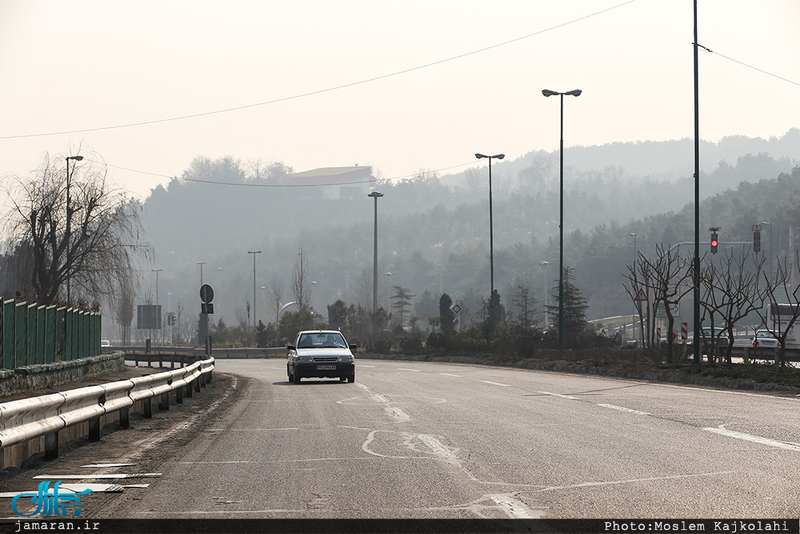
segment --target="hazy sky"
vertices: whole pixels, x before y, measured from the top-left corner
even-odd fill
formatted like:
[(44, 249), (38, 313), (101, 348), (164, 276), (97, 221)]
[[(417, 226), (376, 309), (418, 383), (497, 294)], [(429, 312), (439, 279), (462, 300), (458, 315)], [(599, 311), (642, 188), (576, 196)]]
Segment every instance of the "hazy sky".
[[(472, 154), (503, 152), (512, 159), (534, 150), (558, 148), (559, 99), (542, 97), (541, 89), (585, 91), (579, 98), (565, 97), (565, 142), (566, 146), (693, 137), (693, 0), (522, 0), (286, 1), (107, 1), (0, 0), (0, 174), (28, 175), (45, 154), (91, 153), (106, 160), (113, 181), (139, 197), (184, 171), (196, 155), (283, 162), (298, 171), (328, 166), (372, 165), (382, 178), (405, 178), (422, 169), (448, 173), (479, 165)], [(727, 135), (780, 136), (800, 123), (800, 0), (699, 0), (699, 43), (714, 52), (700, 52), (701, 138), (716, 141)], [(737, 61), (786, 79), (778, 79)]]

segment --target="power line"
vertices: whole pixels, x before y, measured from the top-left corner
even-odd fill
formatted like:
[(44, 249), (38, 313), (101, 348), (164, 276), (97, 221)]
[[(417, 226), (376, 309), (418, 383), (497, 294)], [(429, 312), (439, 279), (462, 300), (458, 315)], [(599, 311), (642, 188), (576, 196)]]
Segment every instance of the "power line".
[(340, 85), (299, 94), (256, 103), (210, 111), (167, 118), (98, 127), (41, 133), (0, 136), (0, 140), (25, 138), (93, 132), (134, 127), (170, 122), (226, 113), (284, 102), (335, 91), (406, 74), (446, 63), (508, 45), (546, 33), (605, 13), (632, 3), (638, 0), (628, 0), (620, 4), (529, 34), (499, 43), (465, 53), (398, 71)]
[(705, 46), (698, 44), (698, 48), (699, 47), (709, 53), (717, 55), (730, 61), (767, 75), (792, 84), (800, 86), (800, 83), (778, 75), (748, 64), (725, 55), (718, 52), (713, 51)]

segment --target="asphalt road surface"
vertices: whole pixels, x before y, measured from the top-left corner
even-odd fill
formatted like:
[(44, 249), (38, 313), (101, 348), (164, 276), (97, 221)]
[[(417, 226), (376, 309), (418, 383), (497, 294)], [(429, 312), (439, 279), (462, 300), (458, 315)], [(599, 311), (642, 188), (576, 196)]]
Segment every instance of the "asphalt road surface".
[(191, 441), (174, 448), (147, 489), (129, 490), (110, 499), (104, 512), (109, 517), (152, 518), (660, 518), (800, 517), (800, 399), (584, 376), (443, 363), (358, 360), (355, 384), (305, 379), (298, 386), (288, 383), (283, 360), (218, 360), (216, 372), (240, 376), (238, 401), (205, 420)]

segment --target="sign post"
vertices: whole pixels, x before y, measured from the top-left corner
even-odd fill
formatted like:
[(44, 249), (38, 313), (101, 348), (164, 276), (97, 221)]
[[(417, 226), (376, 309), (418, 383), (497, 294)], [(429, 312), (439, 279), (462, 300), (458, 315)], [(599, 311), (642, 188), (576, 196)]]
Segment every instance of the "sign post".
[(207, 284), (203, 284), (200, 289), (201, 307), (201, 318), (200, 333), (205, 349), (206, 356), (211, 354), (210, 338), (208, 334), (208, 315), (213, 314), (213, 306), (212, 302), (214, 295), (212, 287)]

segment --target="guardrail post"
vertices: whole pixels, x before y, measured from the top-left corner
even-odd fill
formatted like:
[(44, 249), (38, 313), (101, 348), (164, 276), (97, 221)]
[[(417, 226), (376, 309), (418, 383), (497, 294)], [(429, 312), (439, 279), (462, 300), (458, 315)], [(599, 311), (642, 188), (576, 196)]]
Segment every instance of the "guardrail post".
[(151, 398), (147, 398), (142, 400), (143, 406), (143, 417), (148, 418), (152, 418), (152, 400)]
[(130, 412), (128, 407), (119, 410), (119, 420), (121, 428), (129, 428), (130, 424)]
[(100, 418), (98, 417), (89, 420), (88, 423), (89, 430), (88, 434), (88, 438), (90, 442), (95, 442), (100, 440)]
[(58, 458), (58, 431), (45, 435), (45, 459), (50, 460)]
[(178, 404), (182, 404), (183, 402), (183, 389), (184, 388), (180, 387), (176, 389), (176, 403)]
[(168, 393), (163, 393), (160, 398), (160, 401), (158, 406), (160, 410), (165, 410), (166, 412), (169, 408), (169, 393), (167, 392)]
[(191, 382), (186, 385), (186, 396), (190, 398), (194, 397), (193, 396), (193, 389), (192, 384)]
[(200, 377), (202, 377), (202, 374), (192, 382), (194, 382), (194, 390), (199, 393), (200, 391), (201, 386), (200, 381)]

